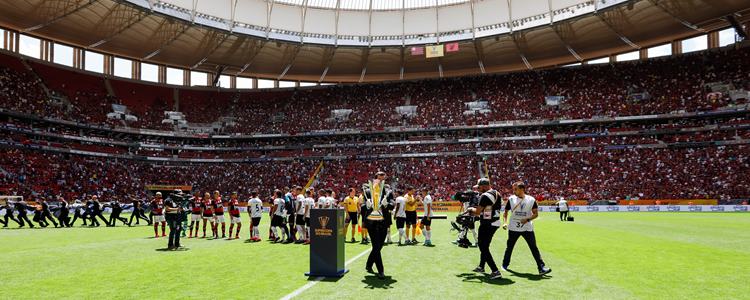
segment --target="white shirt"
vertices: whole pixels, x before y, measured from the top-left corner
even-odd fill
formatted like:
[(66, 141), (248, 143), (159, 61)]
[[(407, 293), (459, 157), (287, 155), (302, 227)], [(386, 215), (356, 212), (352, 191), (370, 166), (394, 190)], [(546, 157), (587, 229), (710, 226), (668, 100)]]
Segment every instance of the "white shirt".
[(406, 218), (405, 211), (405, 205), (406, 201), (405, 197), (402, 196), (398, 196), (395, 201), (397, 206), (398, 206), (397, 210), (395, 213), (396, 217)]
[[(300, 194), (298, 196), (297, 194), (296, 200), (294, 204), (295, 205), (295, 209), (297, 209), (297, 215), (304, 215), (305, 213), (305, 203), (306, 201), (304, 196)], [(297, 206), (299, 206), (298, 210), (297, 207)]]
[(310, 211), (315, 205), (315, 200), (311, 197), (307, 197), (309, 198), (305, 198), (304, 206), (307, 208), (307, 213), (306, 211), (305, 217), (309, 218), (310, 216)]
[(322, 196), (318, 198), (317, 205), (318, 208), (328, 208), (328, 204), (327, 197), (323, 196)]
[(508, 200), (511, 209), (510, 214), (510, 218), (508, 228), (511, 231), (521, 232), (526, 231), (533, 231), (533, 221), (529, 221), (524, 224), (523, 225), (520, 220), (531, 217), (533, 213), (532, 209), (536, 201), (535, 198), (529, 195), (525, 195), (523, 199), (521, 199), (514, 195), (511, 195)]
[(431, 195), (427, 194), (422, 200), (424, 209), (424, 216), (428, 217), (432, 217), (433, 216), (433, 212), (432, 205), (433, 201)]
[(274, 215), (284, 217), (285, 215), (284, 209), (285, 203), (284, 199), (280, 198), (276, 198), (274, 201), (274, 205), (276, 206), (276, 211), (275, 209)]
[(260, 218), (262, 215), (263, 208), (262, 201), (258, 198), (253, 198), (248, 201), (248, 208), (251, 215), (251, 218)]
[(335, 208), (336, 202), (337, 202), (334, 198), (329, 196), (330, 197), (325, 197), (327, 198), (328, 208)]
[(559, 201), (558, 202), (558, 206), (561, 212), (565, 212), (569, 210), (568, 205), (566, 200), (562, 199)]

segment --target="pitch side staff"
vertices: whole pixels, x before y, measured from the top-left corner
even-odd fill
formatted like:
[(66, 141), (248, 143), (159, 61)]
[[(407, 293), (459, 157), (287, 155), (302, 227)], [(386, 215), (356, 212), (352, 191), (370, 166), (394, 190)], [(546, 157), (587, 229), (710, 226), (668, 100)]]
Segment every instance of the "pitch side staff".
[[(503, 269), (507, 270), (511, 260), (513, 249), (519, 237), (523, 237), (527, 244), (536, 262), (540, 276), (551, 272), (551, 269), (545, 266), (536, 243), (532, 220), (538, 218), (538, 206), (535, 198), (529, 195), (525, 194), (525, 184), (519, 181), (512, 185), (514, 195), (510, 196), (507, 202), (503, 216), (504, 223), (503, 227), (509, 230), (506, 248), (503, 261)], [(510, 211), (510, 223), (507, 222)]]

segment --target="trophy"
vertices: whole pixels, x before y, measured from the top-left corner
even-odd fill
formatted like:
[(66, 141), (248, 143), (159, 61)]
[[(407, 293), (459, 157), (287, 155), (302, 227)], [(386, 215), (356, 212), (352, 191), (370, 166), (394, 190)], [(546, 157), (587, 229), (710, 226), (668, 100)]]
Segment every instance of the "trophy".
[(369, 181), (368, 186), (370, 190), (370, 194), (373, 205), (373, 212), (366, 218), (369, 220), (376, 221), (380, 221), (385, 220), (380, 210), (380, 203), (385, 185), (383, 181), (379, 181), (376, 183), (372, 181)]

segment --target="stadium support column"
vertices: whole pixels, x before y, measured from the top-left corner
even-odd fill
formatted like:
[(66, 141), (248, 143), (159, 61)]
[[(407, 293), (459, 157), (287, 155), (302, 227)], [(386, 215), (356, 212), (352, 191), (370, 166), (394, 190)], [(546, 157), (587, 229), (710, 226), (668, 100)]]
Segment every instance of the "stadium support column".
[(191, 71), (188, 69), (183, 69), (183, 85), (187, 86), (191, 86)]
[(83, 69), (85, 65), (85, 61), (84, 50), (80, 48), (73, 48), (73, 67), (79, 69)]
[(132, 71), (131, 78), (134, 79), (140, 79), (141, 69), (141, 64), (139, 61), (133, 60), (132, 63)]
[(49, 62), (53, 61), (52, 51), (53, 47), (52, 48), (53, 43), (47, 40), (41, 40), (40, 54), (40, 58), (45, 61), (49, 61)]
[(109, 75), (113, 75), (114, 56), (108, 54), (104, 54), (104, 64), (103, 68), (104, 74)]
[(718, 48), (719, 46), (719, 32), (717, 31), (713, 31), (707, 34), (707, 39), (708, 43), (707, 48), (710, 49)]
[(672, 41), (671, 44), (672, 52), (672, 56), (682, 54), (682, 46), (681, 41)]

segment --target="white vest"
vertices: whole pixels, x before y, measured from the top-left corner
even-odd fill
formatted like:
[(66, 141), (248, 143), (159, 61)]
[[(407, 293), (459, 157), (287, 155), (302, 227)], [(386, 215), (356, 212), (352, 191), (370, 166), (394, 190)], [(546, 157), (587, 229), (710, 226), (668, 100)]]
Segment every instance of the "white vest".
[(511, 211), (509, 211), (510, 217), (508, 228), (511, 231), (515, 231), (519, 232), (524, 231), (533, 231), (533, 222), (529, 221), (525, 224), (520, 223), (522, 219), (529, 218), (533, 215), (532, 209), (535, 202), (535, 198), (529, 195), (525, 195), (524, 199), (519, 199), (516, 195), (511, 195), (508, 200), (510, 205)]

